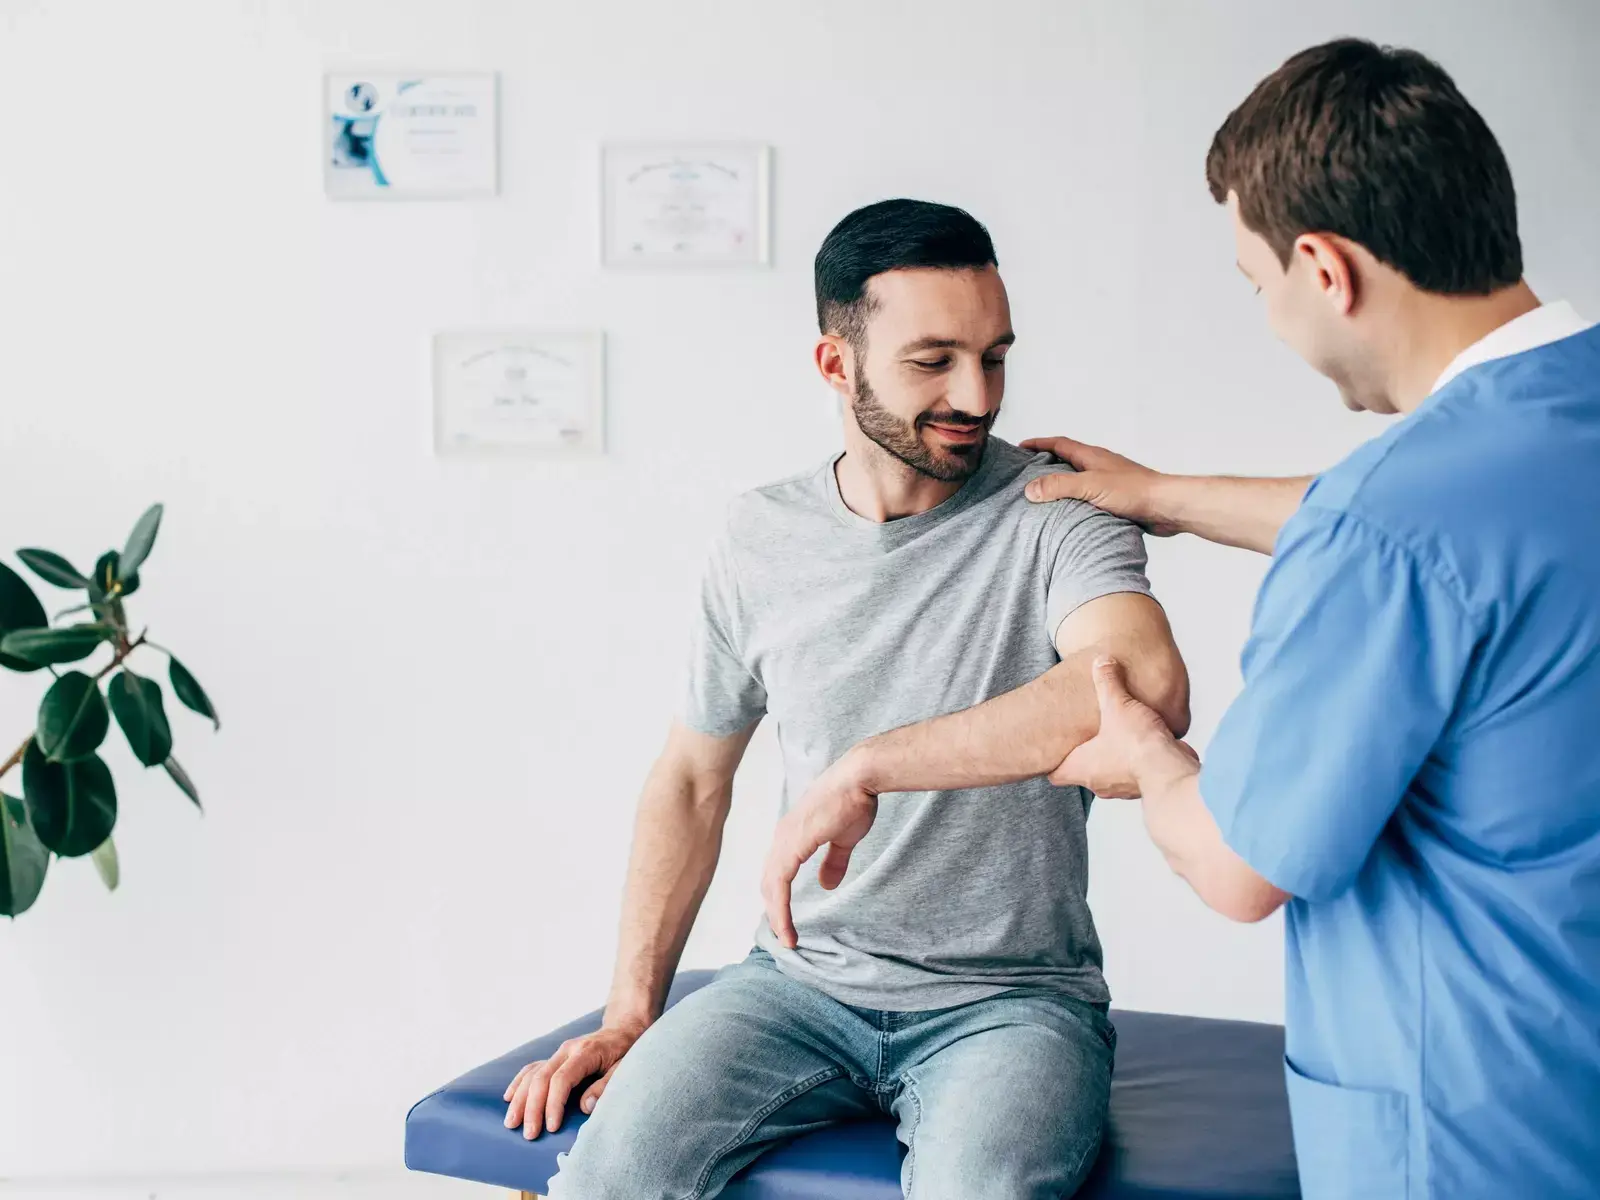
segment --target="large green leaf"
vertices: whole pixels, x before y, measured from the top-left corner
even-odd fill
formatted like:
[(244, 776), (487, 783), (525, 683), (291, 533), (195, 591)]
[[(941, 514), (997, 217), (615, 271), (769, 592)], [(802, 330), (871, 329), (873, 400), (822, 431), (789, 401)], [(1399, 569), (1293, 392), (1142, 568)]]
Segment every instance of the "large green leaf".
[(104, 740), (109, 727), (109, 715), (96, 680), (81, 672), (73, 671), (59, 677), (43, 697), (38, 714), (36, 743), (51, 762), (65, 762), (85, 758), (94, 753)]
[(109, 837), (91, 852), (91, 858), (102, 881), (108, 890), (115, 891), (120, 881), (120, 864), (113, 839)]
[(60, 664), (79, 661), (87, 657), (103, 642), (115, 636), (115, 627), (104, 623), (90, 623), (47, 629), (23, 629), (8, 633), (0, 641), (0, 653), (38, 665)]
[(114, 594), (125, 597), (137, 592), (139, 585), (139, 577), (136, 571), (128, 571), (123, 568), (119, 552), (108, 551), (97, 561), (94, 577), (89, 586), (91, 600), (100, 601)]
[(66, 558), (53, 552), (35, 548), (18, 550), (18, 557), (39, 577), (58, 587), (73, 589), (87, 588), (89, 582)]
[[(48, 623), (43, 606), (26, 581), (7, 565), (0, 563), (0, 638), (13, 631), (45, 628)], [(27, 672), (39, 669), (43, 665), (0, 653), (0, 666), (15, 671)]]
[(213, 720), (214, 728), (220, 729), (220, 721), (209, 698), (197, 680), (175, 657), (170, 657), (169, 678), (175, 693), (183, 704), (190, 709)]
[(25, 805), (16, 797), (4, 796), (0, 798), (0, 915), (15, 917), (30, 908), (42, 889), (49, 862), (49, 852), (40, 842), (29, 822)]
[(163, 506), (157, 503), (147, 510), (140, 518), (130, 535), (121, 556), (119, 570), (123, 575), (135, 576), (152, 549), (163, 513)]
[(169, 758), (163, 765), (170, 778), (185, 793), (198, 809), (204, 811), (198, 791), (190, 778), (175, 758)]
[(30, 745), (23, 761), (24, 793), (35, 830), (41, 843), (61, 857), (75, 857), (90, 853), (110, 836), (115, 824), (117, 807), (115, 787), (109, 770), (102, 760), (95, 756), (67, 763), (52, 763), (35, 743)]
[(108, 685), (108, 695), (110, 706), (137, 759), (147, 767), (160, 765), (169, 758), (172, 748), (172, 738), (159, 685), (124, 668)]

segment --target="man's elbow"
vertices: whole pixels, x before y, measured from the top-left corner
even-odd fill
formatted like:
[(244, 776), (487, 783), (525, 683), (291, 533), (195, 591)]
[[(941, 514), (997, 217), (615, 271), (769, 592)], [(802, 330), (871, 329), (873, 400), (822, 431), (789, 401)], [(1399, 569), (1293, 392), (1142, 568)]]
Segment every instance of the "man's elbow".
[(1158, 713), (1177, 739), (1187, 735), (1191, 721), (1189, 676), (1181, 658), (1174, 654), (1151, 663), (1147, 672), (1148, 678), (1145, 683), (1146, 697), (1142, 697), (1147, 705)]

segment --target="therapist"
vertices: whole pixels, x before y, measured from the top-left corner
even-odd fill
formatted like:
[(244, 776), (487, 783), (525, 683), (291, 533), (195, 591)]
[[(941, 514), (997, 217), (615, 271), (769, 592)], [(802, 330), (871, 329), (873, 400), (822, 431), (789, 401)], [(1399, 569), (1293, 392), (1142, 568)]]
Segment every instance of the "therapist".
[(1096, 664), (1102, 726), (1052, 777), (1110, 795), (1140, 795), (1150, 836), (1208, 905), (1237, 920), (1258, 920), (1284, 905), (1287, 940), (1287, 1079), (1305, 1197), (1592, 1198), (1600, 1194), (1600, 335), (1564, 304), (1542, 304), (1523, 280), (1512, 179), (1495, 137), (1440, 67), (1417, 53), (1342, 40), (1298, 54), (1260, 84), (1217, 132), (1206, 165), (1211, 192), (1231, 213), (1240, 269), (1260, 294), (1271, 329), (1337, 386), (1348, 406), (1402, 419), (1314, 481), (1182, 478), (1155, 473), (1112, 453), (1059, 438), (1038, 442), (1081, 469), (1030, 484), (1033, 499), (1083, 498), (1164, 534), (1184, 532), (1273, 555), (1243, 660), (1245, 682), (1199, 766), (1152, 711), (1127, 695), (1116, 663)]

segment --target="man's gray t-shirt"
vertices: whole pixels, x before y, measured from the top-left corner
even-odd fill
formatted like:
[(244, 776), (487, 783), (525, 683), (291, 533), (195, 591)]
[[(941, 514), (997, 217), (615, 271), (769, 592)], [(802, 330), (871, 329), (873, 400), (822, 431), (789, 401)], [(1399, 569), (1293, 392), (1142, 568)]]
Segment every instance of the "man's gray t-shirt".
[[(747, 493), (736, 501), (708, 562), (692, 655), (685, 722), (702, 733), (727, 737), (769, 714), (776, 722), (785, 775), (783, 810), (798, 802), (814, 778), (862, 738), (972, 706), (1030, 682), (1058, 663), (1053, 636), (1062, 619), (1087, 601), (1113, 593), (1149, 593), (1142, 536), (1135, 526), (1077, 501), (1032, 505), (1022, 491), (1029, 479), (1066, 467), (991, 437), (978, 470), (951, 499), (921, 514), (878, 524), (852, 513), (841, 500), (832, 458), (818, 470)], [(783, 971), (850, 1005), (887, 1010), (926, 1010), (970, 1002), (1016, 986), (1045, 986), (1091, 1002), (1107, 1001), (1099, 943), (1087, 905), (1086, 793), (1040, 779), (989, 788), (884, 795), (873, 829), (854, 851), (846, 879), (831, 893), (816, 882), (820, 854), (802, 868), (792, 891), (798, 950), (780, 947), (763, 918), (756, 938)]]

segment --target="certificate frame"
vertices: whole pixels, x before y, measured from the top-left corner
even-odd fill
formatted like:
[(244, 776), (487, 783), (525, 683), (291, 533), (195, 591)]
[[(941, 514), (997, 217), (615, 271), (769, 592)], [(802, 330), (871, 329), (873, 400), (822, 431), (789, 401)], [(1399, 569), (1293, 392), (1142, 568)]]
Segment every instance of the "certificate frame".
[[(772, 265), (773, 153), (771, 145), (762, 142), (678, 139), (605, 140), (599, 147), (599, 258), (603, 267), (652, 270), (667, 268), (754, 268)], [(750, 174), (751, 192), (739, 231), (745, 238), (738, 253), (711, 245), (669, 251), (659, 246), (625, 248), (630, 228), (636, 228), (642, 214), (626, 212), (621, 173), (642, 159), (696, 166), (707, 161), (723, 165), (737, 164)]]
[[(595, 458), (606, 453), (605, 333), (598, 329), (523, 327), (466, 327), (441, 330), (431, 338), (432, 440), (437, 457)], [(563, 419), (581, 419), (574, 436), (559, 427), (554, 438), (533, 437), (533, 427), (544, 415), (531, 419), (491, 419), (482, 409), (483, 380), (469, 382), (466, 376), (474, 360), (518, 354), (549, 357), (569, 356), (574, 366), (573, 391), (556, 408)], [(498, 369), (485, 363), (486, 371)]]
[[(324, 197), (336, 201), (393, 201), (479, 199), (498, 197), (500, 181), (500, 81), (498, 71), (433, 72), (339, 67), (327, 70), (321, 75), (322, 171)], [(443, 169), (433, 182), (416, 182), (413, 170), (393, 179), (387, 177), (377, 157), (378, 127), (382, 117), (390, 115), (389, 106), (404, 93), (419, 88), (434, 90), (455, 88), (465, 94), (462, 102), (487, 103), (489, 113), (476, 115), (478, 138), (468, 140), (468, 160), (456, 179)], [(447, 127), (452, 116), (443, 113), (438, 119)]]

